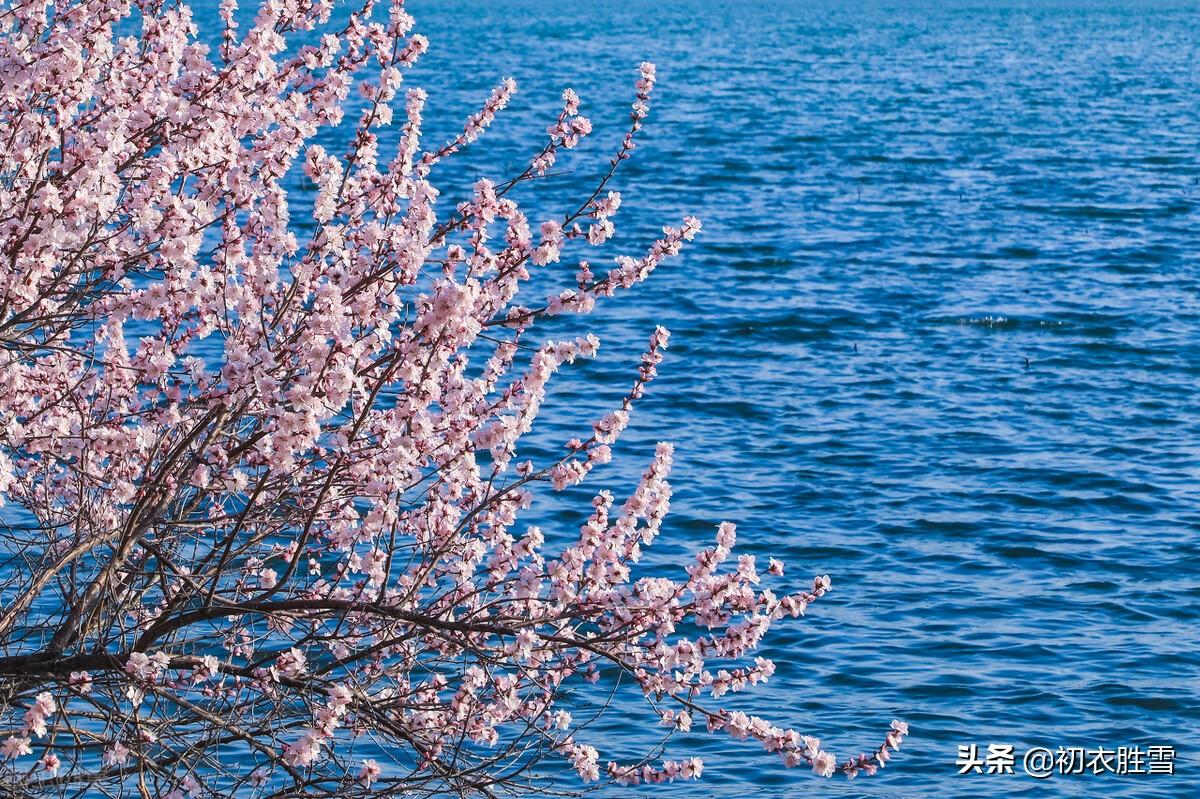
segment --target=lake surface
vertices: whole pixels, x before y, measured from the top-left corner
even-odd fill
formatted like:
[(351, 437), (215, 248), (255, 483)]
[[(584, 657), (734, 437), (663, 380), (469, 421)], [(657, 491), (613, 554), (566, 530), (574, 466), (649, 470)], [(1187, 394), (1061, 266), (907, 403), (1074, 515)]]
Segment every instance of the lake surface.
[[(597, 330), (605, 356), (560, 375), (536, 433), (549, 443), (571, 436), (625, 389), (654, 322), (672, 329), (672, 348), (613, 465), (584, 487), (628, 492), (659, 438), (676, 443), (675, 503), (649, 568), (671, 568), (708, 541), (718, 520), (736, 521), (744, 551), (783, 558), (798, 586), (827, 571), (836, 589), (803, 619), (776, 627), (766, 652), (780, 664), (773, 680), (738, 701), (779, 723), (813, 732), (842, 757), (877, 744), (893, 716), (912, 725), (906, 749), (876, 778), (828, 782), (783, 767), (753, 744), (695, 736), (673, 740), (671, 753), (699, 752), (708, 761), (704, 783), (619, 791), (621, 796), (823, 796), (1184, 797), (1200, 790), (1200, 400), (1200, 12), (1189, 6), (1142, 3), (815, 4), (804, 2), (415, 2), (409, 6), (433, 46), (408, 81), (428, 88), (427, 146), (448, 138), (502, 76), (514, 75), (522, 90), (495, 129), (444, 176), (446, 209), (477, 176), (505, 177), (538, 145), (565, 86), (576, 88), (597, 131), (564, 173), (523, 195), (535, 221), (584, 196), (625, 123), (638, 61), (657, 61), (660, 80), (642, 148), (616, 183), (625, 196), (613, 252), (639, 253), (662, 226), (694, 212), (705, 224), (694, 246), (635, 291), (589, 318), (563, 321), (543, 332)], [(1167, 744), (1177, 747), (1176, 776), (1056, 776), (1044, 781), (1016, 775), (957, 776), (956, 747), (969, 743), (1088, 748)], [(605, 758), (630, 756), (659, 737), (628, 694), (590, 734)], [(535, 507), (550, 534), (571, 535), (585, 516), (590, 492), (583, 490)]]

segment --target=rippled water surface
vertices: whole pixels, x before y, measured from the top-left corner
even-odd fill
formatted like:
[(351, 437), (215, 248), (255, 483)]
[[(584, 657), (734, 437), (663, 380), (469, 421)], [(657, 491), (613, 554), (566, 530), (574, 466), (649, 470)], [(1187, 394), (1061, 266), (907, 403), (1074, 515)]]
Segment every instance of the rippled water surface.
[[(788, 2), (413, 2), (409, 6), (433, 47), (410, 79), (431, 91), (427, 129), (433, 143), (447, 137), (502, 75), (515, 75), (523, 90), (490, 137), (442, 177), (451, 203), (475, 177), (509, 175), (537, 143), (565, 85), (576, 88), (597, 128), (587, 151), (523, 198), (536, 221), (586, 193), (624, 123), (638, 60), (656, 60), (661, 78), (644, 145), (617, 183), (625, 197), (614, 250), (636, 252), (684, 212), (702, 217), (705, 231), (686, 255), (595, 316), (546, 329), (601, 332), (606, 356), (562, 374), (537, 432), (548, 443), (574, 435), (626, 388), (646, 334), (660, 321), (675, 334), (663, 371), (598, 486), (627, 492), (660, 438), (677, 443), (676, 501), (651, 568), (672, 568), (708, 539), (717, 520), (735, 520), (747, 551), (784, 558), (797, 582), (828, 571), (836, 589), (801, 621), (778, 627), (768, 649), (780, 669), (741, 705), (817, 734), (841, 755), (875, 743), (895, 715), (913, 726), (907, 749), (874, 780), (826, 783), (782, 767), (752, 744), (678, 738), (671, 746), (704, 753), (712, 780), (668, 790), (683, 796), (1033, 796), (1182, 797), (1199, 795), (1200, 581), (1200, 297), (1200, 13), (1193, 7), (1146, 3), (873, 5)], [(1180, 751), (1175, 777), (956, 777), (957, 743), (1062, 746), (1174, 744)], [(594, 735), (607, 756), (630, 755), (657, 736), (624, 700)], [(539, 508), (550, 531), (573, 531), (586, 515), (588, 492)]]

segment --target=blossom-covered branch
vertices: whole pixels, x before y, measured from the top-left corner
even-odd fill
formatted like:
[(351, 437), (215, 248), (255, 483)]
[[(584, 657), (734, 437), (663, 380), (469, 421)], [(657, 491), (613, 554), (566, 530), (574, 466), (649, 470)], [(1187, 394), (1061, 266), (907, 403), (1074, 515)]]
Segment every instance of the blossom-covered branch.
[[(645, 279), (701, 231), (691, 216), (604, 272), (578, 259), (570, 289), (536, 293), (534, 276), (612, 239), (622, 197), (610, 186), (647, 118), (656, 70), (640, 65), (628, 129), (604, 172), (559, 214), (531, 221), (511, 197), (514, 187), (540, 177), (593, 130), (572, 90), (519, 174), (476, 183), (468, 200), (446, 208), (433, 181), (440, 165), (480, 139), (518, 88), (505, 79), (451, 141), (422, 152), (423, 90), (401, 92), (407, 71), (428, 46), (400, 1), (362, 0), (335, 24), (330, 0), (268, 0), (252, 18), (224, 0), (216, 52), (200, 42), (190, 8), (176, 0), (17, 0), (0, 14), (0, 495), (0, 597), (0, 792), (13, 796), (63, 791), (174, 797), (437, 794), (486, 795), (544, 783), (556, 759), (587, 781), (653, 782), (702, 776), (698, 758), (602, 765), (597, 745), (563, 696), (580, 679), (642, 694), (650, 724), (755, 740), (786, 762), (821, 774), (875, 772), (908, 731), (895, 721), (880, 747), (840, 764), (814, 737), (722, 706), (721, 697), (772, 677), (774, 664), (753, 654), (774, 623), (800, 615), (831, 588), (825, 575), (791, 594), (763, 586), (783, 579), (783, 564), (734, 554), (735, 528), (721, 524), (711, 545), (674, 577), (638, 571), (669, 509), (672, 447), (661, 443), (628, 498), (597, 491), (581, 530), (550, 534), (518, 521), (535, 493), (576, 487), (610, 457), (669, 345), (667, 330), (654, 329), (626, 394), (553, 457), (533, 459), (521, 448), (557, 371), (598, 351), (593, 334), (539, 341), (534, 329), (549, 316), (580, 313)], [(294, 224), (288, 178), (302, 169), (313, 188), (311, 218)], [(357, 112), (345, 152), (331, 152), (316, 139)], [(399, 111), (399, 132), (382, 136)]]

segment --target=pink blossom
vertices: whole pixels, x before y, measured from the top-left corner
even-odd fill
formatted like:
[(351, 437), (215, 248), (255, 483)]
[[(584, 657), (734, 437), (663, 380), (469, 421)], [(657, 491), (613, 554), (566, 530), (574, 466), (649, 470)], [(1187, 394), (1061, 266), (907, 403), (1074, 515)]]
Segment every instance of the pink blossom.
[(127, 761), (130, 755), (130, 750), (119, 741), (114, 741), (109, 747), (104, 750), (102, 760), (105, 766), (123, 766)]
[(86, 694), (91, 691), (92, 679), (89, 673), (84, 670), (79, 672), (71, 672), (69, 678), (69, 684), (77, 688), (81, 694)]
[(309, 730), (292, 743), (286, 746), (284, 752), (284, 760), (293, 766), (301, 767), (310, 765), (317, 760), (321, 752), (321, 738), (315, 731)]
[(36, 737), (44, 736), (47, 731), (46, 721), (57, 709), (57, 705), (49, 692), (42, 692), (37, 695), (33, 704), (24, 714), (25, 732)]
[(149, 656), (143, 652), (132, 652), (127, 660), (125, 668), (128, 673), (137, 679), (145, 681), (153, 680), (163, 673), (171, 659), (165, 653), (159, 652)]
[(363, 760), (363, 764), (358, 777), (359, 781), (369, 788), (379, 777), (383, 771), (375, 760), (371, 759)]
[(0, 753), (6, 759), (13, 759), (20, 756), (33, 753), (30, 745), (30, 741), (29, 737), (9, 736), (0, 746)]
[(828, 752), (819, 749), (812, 757), (812, 767), (813, 773), (823, 777), (831, 777), (836, 767), (836, 759), (834, 755)]

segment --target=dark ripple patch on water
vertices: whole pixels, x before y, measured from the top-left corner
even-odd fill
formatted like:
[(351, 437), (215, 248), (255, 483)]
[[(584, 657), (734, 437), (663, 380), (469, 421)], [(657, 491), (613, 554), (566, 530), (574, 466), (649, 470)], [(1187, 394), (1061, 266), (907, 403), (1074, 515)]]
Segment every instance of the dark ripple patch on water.
[[(835, 591), (800, 623), (779, 626), (768, 648), (779, 672), (739, 705), (819, 735), (842, 755), (874, 742), (895, 715), (913, 725), (908, 750), (874, 780), (825, 784), (777, 765), (754, 746), (694, 736), (679, 743), (707, 757), (711, 781), (665, 789), (683, 796), (1185, 797), (1199, 795), (1200, 685), (1200, 237), (1200, 12), (1186, 5), (1148, 2), (953, 2), (912, 5), (625, 0), (568, 7), (547, 1), (412, 0), (410, 8), (434, 45), (412, 79), (430, 90), (429, 140), (446, 138), (503, 74), (516, 75), (523, 91), (486, 143), (445, 174), (448, 208), (479, 175), (510, 175), (542, 134), (564, 86), (576, 87), (596, 125), (593, 145), (618, 142), (636, 62), (656, 60), (661, 80), (644, 145), (621, 178), (620, 247), (634, 253), (685, 212), (702, 217), (706, 229), (687, 255), (593, 318), (608, 354), (561, 376), (536, 432), (547, 443), (571, 437), (625, 389), (645, 335), (660, 321), (675, 334), (663, 372), (600, 483), (628, 491), (659, 438), (678, 444), (673, 512), (647, 566), (671, 571), (725, 519), (737, 522), (745, 549), (784, 558), (797, 584), (816, 572), (833, 574)], [(1176, 777), (956, 777), (955, 747), (970, 742), (1058, 747), (1175, 744), (1181, 756)], [(608, 756), (628, 756), (657, 735), (630, 699), (589, 733)], [(523, 198), (546, 215), (589, 189), (603, 152), (565, 161), (566, 172)], [(586, 516), (588, 492), (538, 506), (549, 535), (568, 536)], [(582, 330), (577, 319), (549, 329)]]

